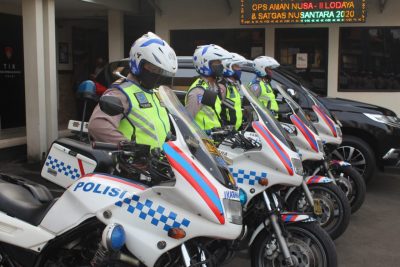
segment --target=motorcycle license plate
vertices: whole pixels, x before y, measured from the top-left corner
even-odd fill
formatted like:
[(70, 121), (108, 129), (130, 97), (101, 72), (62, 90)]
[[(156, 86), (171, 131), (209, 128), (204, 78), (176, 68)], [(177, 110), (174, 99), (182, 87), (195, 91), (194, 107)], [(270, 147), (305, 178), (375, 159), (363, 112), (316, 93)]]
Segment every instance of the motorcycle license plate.
[(321, 201), (318, 199), (314, 199), (314, 213), (317, 215), (321, 215), (322, 213)]

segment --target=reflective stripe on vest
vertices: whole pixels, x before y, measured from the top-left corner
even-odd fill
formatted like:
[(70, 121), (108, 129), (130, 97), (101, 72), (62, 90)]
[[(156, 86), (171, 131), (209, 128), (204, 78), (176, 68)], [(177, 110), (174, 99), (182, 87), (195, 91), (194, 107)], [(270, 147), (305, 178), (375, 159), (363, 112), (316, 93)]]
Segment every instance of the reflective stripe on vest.
[[(221, 127), (221, 123), (219, 119), (221, 112), (221, 101), (219, 97), (217, 97), (215, 104), (214, 109), (208, 106), (204, 105), (203, 104), (201, 108), (195, 117), (195, 121), (199, 126), (201, 129), (205, 130), (209, 130), (213, 128), (220, 127)], [(198, 78), (190, 87), (186, 95), (185, 100), (185, 106), (187, 103), (187, 98), (190, 92), (195, 88), (201, 88), (205, 90), (209, 90), (209, 84), (205, 81), (200, 78)]]
[(279, 107), (272, 89), (269, 83), (265, 83), (265, 82), (261, 80), (259, 82), (261, 89), (261, 93), (259, 97), (260, 102), (266, 107), (268, 107), (268, 103), (270, 102), (271, 103), (269, 109), (275, 112), (277, 112), (279, 111)]
[(235, 85), (231, 83), (227, 83), (227, 91), (226, 98), (230, 100), (234, 103), (234, 109), (236, 110), (227, 109), (226, 112), (228, 120), (230, 123), (235, 125), (235, 129), (238, 130), (240, 127), (242, 123), (243, 114), (242, 113), (242, 103), (239, 91)]
[(135, 127), (134, 129), (126, 119), (121, 119), (118, 129), (127, 139), (131, 140), (133, 132), (135, 129), (135, 139), (138, 144), (144, 144), (149, 145), (153, 148), (157, 147), (160, 148), (163, 144), (170, 129), (169, 117), (166, 109), (162, 107), (159, 100), (155, 94), (144, 91), (138, 86), (131, 82), (127, 81), (119, 85), (114, 85), (127, 96), (130, 103), (131, 109), (128, 116), (132, 121)]

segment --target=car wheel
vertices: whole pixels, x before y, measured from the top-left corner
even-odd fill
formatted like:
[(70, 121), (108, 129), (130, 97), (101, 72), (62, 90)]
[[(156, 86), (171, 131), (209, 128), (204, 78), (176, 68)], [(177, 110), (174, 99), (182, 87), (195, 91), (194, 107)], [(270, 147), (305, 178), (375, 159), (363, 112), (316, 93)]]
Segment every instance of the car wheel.
[(376, 162), (375, 155), (372, 149), (366, 142), (359, 138), (354, 136), (344, 136), (342, 144), (332, 153), (333, 158), (351, 163), (354, 169), (358, 171), (364, 178), (367, 184), (371, 180), (375, 172), (376, 166)]

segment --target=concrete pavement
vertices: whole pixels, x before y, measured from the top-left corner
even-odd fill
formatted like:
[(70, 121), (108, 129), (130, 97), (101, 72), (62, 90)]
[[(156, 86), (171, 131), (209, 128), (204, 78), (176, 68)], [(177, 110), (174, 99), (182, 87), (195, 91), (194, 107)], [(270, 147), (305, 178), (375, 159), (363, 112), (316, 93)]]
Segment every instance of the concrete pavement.
[[(367, 196), (364, 205), (359, 211), (352, 215), (350, 224), (346, 232), (335, 241), (338, 257), (338, 266), (343, 267), (395, 267), (400, 266), (400, 255), (399, 251), (400, 247), (400, 175), (392, 173), (378, 173), (373, 181), (367, 187)], [(234, 267), (239, 267), (250, 266), (250, 261), (243, 256), (237, 258), (227, 266)]]

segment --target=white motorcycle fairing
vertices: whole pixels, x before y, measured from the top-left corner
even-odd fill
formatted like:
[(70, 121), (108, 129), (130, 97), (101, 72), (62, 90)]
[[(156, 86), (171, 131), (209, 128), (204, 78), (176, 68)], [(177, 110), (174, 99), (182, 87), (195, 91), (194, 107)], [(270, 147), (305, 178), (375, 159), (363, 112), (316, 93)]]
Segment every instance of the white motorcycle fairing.
[(300, 154), (303, 161), (310, 160), (316, 161), (317, 160), (322, 160), (324, 157), (323, 146), (321, 138), (305, 125), (297, 115), (294, 114), (290, 116), (290, 120), (291, 120), (296, 129), (296, 133), (289, 135), (292, 141), (298, 150), (299, 154)]
[[(220, 239), (236, 239), (242, 232), (241, 214), (242, 208), (239, 199), (239, 194), (232, 176), (229, 186), (220, 179), (230, 176), (222, 176), (222, 170), (212, 159), (208, 145), (203, 138), (201, 130), (180, 110), (179, 101), (168, 88), (160, 88), (161, 99), (169, 107), (170, 117), (176, 131), (176, 140), (165, 143), (163, 148), (173, 171), (175, 180), (153, 187), (149, 187), (133, 181), (106, 174), (89, 174), (74, 182), (53, 205), (38, 226), (34, 226), (9, 216), (4, 213), (0, 213), (0, 241), (39, 252), (49, 241), (78, 226), (88, 219), (95, 217), (106, 225), (115, 223), (123, 226), (126, 234), (125, 244), (128, 250), (143, 263), (148, 266), (153, 266), (161, 255), (191, 239), (198, 237), (208, 237)], [(179, 228), (185, 231), (186, 236), (181, 239), (169, 238), (168, 231), (173, 228)], [(195, 152), (189, 148), (186, 139), (191, 137), (199, 142)], [(197, 158), (197, 152), (201, 153), (202, 159)], [(161, 242), (166, 246), (157, 246)], [(181, 130), (186, 131), (184, 137)], [(203, 163), (210, 162), (209, 166)]]
[(336, 144), (338, 145), (342, 143), (342, 132), (340, 126), (335, 123), (321, 108), (314, 104), (312, 108), (313, 110), (317, 116), (318, 120), (318, 122), (313, 122), (313, 123), (315, 127), (318, 131), (320, 138), (326, 143), (332, 144)]
[[(252, 124), (255, 133), (247, 132), (243, 135), (247, 138), (259, 141), (262, 147), (251, 149), (246, 151), (240, 148), (234, 148), (228, 143), (223, 142), (218, 148), (222, 154), (231, 159), (232, 163), (229, 167), (239, 187), (244, 190), (248, 198), (247, 205), (254, 196), (264, 191), (267, 187), (259, 184), (259, 180), (264, 178), (268, 179), (268, 187), (278, 184), (290, 186), (298, 186), (303, 182), (302, 171), (302, 164), (298, 153), (291, 149), (271, 132), (269, 128), (278, 123), (272, 117), (262, 106), (252, 93), (242, 86), (242, 91), (253, 107), (258, 116), (258, 120), (254, 121)], [(281, 135), (285, 138), (279, 130), (275, 129), (277, 134)]]

